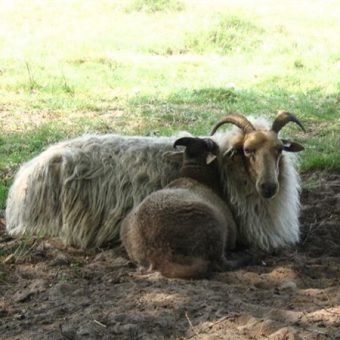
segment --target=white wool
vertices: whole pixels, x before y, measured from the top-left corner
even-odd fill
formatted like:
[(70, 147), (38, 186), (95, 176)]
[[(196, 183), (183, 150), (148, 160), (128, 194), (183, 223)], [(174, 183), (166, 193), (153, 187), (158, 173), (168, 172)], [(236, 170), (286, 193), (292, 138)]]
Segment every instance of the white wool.
[(119, 233), (120, 222), (130, 209), (136, 205), (148, 194), (163, 187), (177, 176), (179, 168), (178, 164), (168, 162), (163, 159), (162, 152), (171, 150), (175, 137), (124, 137), (116, 135), (88, 135), (54, 145), (21, 167), (10, 190), (7, 201), (6, 216), (7, 230), (11, 234), (35, 233), (60, 236), (66, 244), (82, 247), (99, 246), (104, 242), (115, 238)]
[[(228, 201), (233, 211), (239, 230), (241, 240), (251, 245), (255, 245), (265, 250), (268, 250), (294, 244), (299, 241), (299, 219), (300, 201), (299, 197), (300, 187), (300, 180), (296, 169), (297, 161), (295, 154), (288, 153), (284, 153), (280, 162), (279, 191), (276, 196), (270, 199), (262, 198), (257, 192), (254, 184), (247, 173), (241, 157), (235, 157), (224, 162), (221, 173), (225, 200)], [(216, 133), (215, 140), (220, 146), (221, 150), (228, 150), (230, 146), (230, 142), (235, 135), (242, 133), (240, 129), (235, 126), (228, 131)], [(268, 121), (262, 117), (258, 118), (248, 117), (249, 121), (253, 124), (256, 129), (268, 129), (270, 126)]]

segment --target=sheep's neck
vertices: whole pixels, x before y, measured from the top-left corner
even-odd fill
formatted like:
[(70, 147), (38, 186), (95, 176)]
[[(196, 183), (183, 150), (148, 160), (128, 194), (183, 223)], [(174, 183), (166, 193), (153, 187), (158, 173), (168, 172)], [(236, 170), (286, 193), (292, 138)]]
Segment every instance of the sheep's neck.
[(218, 170), (216, 165), (210, 165), (209, 167), (205, 166), (193, 165), (187, 165), (189, 166), (182, 167), (180, 171), (180, 177), (187, 177), (196, 180), (201, 183), (207, 186), (220, 196), (222, 195), (220, 185), (220, 178)]

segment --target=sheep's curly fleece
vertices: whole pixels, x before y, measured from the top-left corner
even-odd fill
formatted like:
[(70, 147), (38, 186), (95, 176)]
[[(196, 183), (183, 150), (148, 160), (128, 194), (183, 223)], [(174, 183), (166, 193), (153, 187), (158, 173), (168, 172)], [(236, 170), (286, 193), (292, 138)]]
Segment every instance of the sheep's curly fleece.
[[(7, 230), (11, 235), (32, 234), (59, 236), (65, 244), (84, 248), (100, 246), (104, 243), (118, 237), (121, 222), (128, 212), (150, 193), (163, 187), (178, 176), (179, 164), (167, 161), (162, 155), (166, 151), (173, 150), (172, 144), (180, 136), (166, 137), (131, 137), (110, 134), (106, 135), (87, 135), (51, 146), (45, 151), (21, 167), (10, 189), (7, 201), (6, 216)], [(230, 205), (239, 229), (239, 236), (242, 241), (266, 250), (282, 247), (296, 243), (299, 239), (299, 178), (296, 168), (295, 158), (285, 153), (280, 162), (280, 190), (273, 199), (267, 200), (260, 197), (245, 171), (243, 163), (236, 159), (226, 161), (222, 166), (221, 173), (225, 200)], [(214, 138), (222, 151), (228, 149), (231, 136), (242, 131), (235, 127), (229, 131), (217, 134)], [(250, 119), (255, 126), (269, 126), (264, 119)]]

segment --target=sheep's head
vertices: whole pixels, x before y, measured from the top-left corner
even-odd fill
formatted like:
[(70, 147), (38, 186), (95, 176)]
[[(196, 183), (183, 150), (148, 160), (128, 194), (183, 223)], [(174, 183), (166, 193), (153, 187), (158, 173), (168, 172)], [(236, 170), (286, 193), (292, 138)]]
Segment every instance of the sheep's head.
[(175, 149), (179, 146), (183, 146), (186, 148), (178, 151), (167, 151), (162, 154), (163, 158), (176, 163), (183, 165), (204, 165), (212, 163), (217, 157), (219, 150), (218, 146), (212, 139), (208, 138), (183, 137), (176, 140), (173, 146)]
[(216, 159), (217, 155), (219, 149), (217, 144), (212, 140), (208, 138), (183, 137), (182, 137), (176, 140), (174, 144), (174, 149), (178, 146), (185, 146), (185, 150), (183, 154), (183, 162), (187, 165), (191, 163), (204, 165), (205, 164), (209, 164)]
[(278, 138), (279, 131), (289, 122), (295, 122), (300, 128), (305, 130), (301, 123), (293, 114), (283, 111), (279, 111), (275, 120), (270, 130), (259, 129), (255, 129), (253, 125), (244, 116), (237, 114), (230, 114), (214, 125), (211, 134), (212, 136), (220, 126), (226, 123), (230, 123), (239, 127), (243, 132), (232, 144), (230, 148), (224, 152), (223, 157), (232, 157), (237, 154), (241, 155), (244, 160), (246, 169), (249, 175), (256, 187), (257, 192), (264, 198), (271, 198), (275, 196), (279, 189), (279, 182), (280, 160), (283, 151), (292, 152), (298, 152), (304, 150), (304, 147), (298, 143)]

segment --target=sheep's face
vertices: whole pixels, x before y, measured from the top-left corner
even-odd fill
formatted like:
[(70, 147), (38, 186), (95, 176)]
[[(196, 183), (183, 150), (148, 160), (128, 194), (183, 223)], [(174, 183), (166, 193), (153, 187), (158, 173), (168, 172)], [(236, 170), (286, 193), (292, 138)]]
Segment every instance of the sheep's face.
[(250, 122), (245, 117), (238, 115), (231, 115), (226, 117), (214, 126), (212, 134), (219, 126), (225, 123), (233, 123), (243, 130), (240, 134), (231, 141), (231, 146), (223, 154), (223, 158), (227, 157), (230, 158), (237, 154), (243, 158), (246, 171), (254, 184), (259, 195), (266, 199), (272, 198), (278, 193), (279, 189), (280, 162), (283, 151), (294, 152), (298, 152), (304, 150), (303, 146), (297, 143), (278, 138), (278, 133), (283, 126), (290, 121), (297, 123), (302, 128), (302, 126), (295, 116), (286, 112), (279, 112), (278, 116), (270, 130), (256, 130)]
[(256, 187), (257, 192), (264, 198), (270, 198), (275, 196), (279, 188), (279, 183), (278, 179), (279, 173), (279, 165), (282, 153), (284, 147), (283, 144), (272, 131), (255, 131), (245, 136), (243, 146), (243, 152), (245, 159), (246, 167), (250, 176)]

